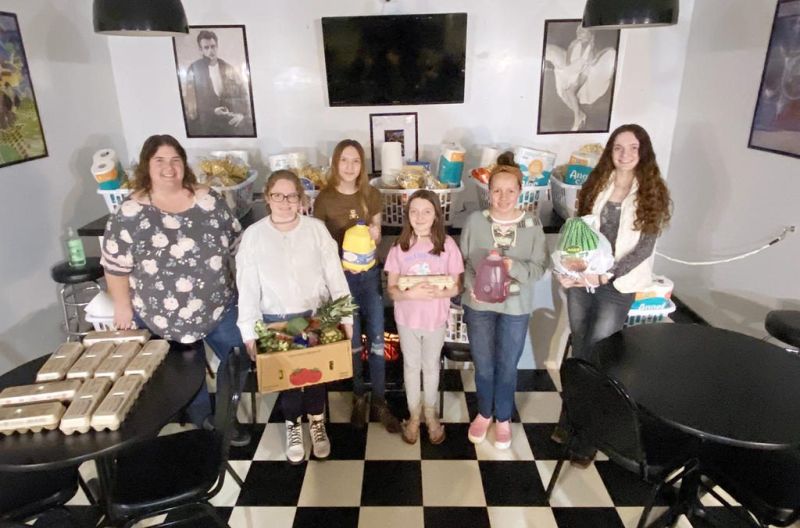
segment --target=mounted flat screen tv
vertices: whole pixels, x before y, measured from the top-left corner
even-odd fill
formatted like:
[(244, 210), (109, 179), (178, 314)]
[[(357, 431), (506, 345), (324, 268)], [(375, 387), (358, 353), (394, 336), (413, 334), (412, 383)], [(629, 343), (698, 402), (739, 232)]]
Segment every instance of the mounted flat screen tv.
[(464, 103), (464, 93), (467, 13), (342, 17), (323, 17), (322, 24), (329, 102), (331, 106), (408, 105), (425, 104)]

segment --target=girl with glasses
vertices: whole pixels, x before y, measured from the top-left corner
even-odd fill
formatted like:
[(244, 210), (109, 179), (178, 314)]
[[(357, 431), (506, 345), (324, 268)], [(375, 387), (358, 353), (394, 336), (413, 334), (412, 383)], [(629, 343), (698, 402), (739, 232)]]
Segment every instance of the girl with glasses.
[[(299, 178), (291, 171), (282, 170), (272, 173), (264, 191), (271, 213), (245, 230), (236, 258), (236, 280), (239, 291), (239, 311), (238, 324), (248, 353), (253, 360), (256, 355), (256, 338), (255, 325), (258, 319), (268, 323), (308, 316), (325, 301), (350, 294), (339, 260), (338, 247), (321, 221), (300, 214), (300, 208), (306, 198)], [(314, 457), (321, 459), (328, 458), (331, 449), (324, 422), (325, 384), (320, 384), (281, 392), (280, 402), (286, 425), (286, 457), (292, 464), (301, 463), (306, 456), (302, 430), (302, 416), (307, 413)], [(348, 339), (352, 334), (352, 318), (342, 319)]]

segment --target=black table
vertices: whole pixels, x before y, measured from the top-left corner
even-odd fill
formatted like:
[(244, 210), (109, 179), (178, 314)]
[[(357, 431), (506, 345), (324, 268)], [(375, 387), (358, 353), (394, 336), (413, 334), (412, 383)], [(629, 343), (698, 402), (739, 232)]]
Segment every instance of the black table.
[(704, 439), (736, 446), (763, 449), (782, 449), (800, 445), (800, 358), (778, 347), (746, 335), (709, 326), (680, 324), (653, 324), (627, 328), (598, 343), (595, 350), (602, 369), (622, 383), (639, 406), (676, 428)]
[[(192, 350), (187, 352), (171, 351), (146, 384), (118, 431), (90, 431), (84, 434), (76, 433), (67, 436), (59, 430), (20, 434), (0, 435), (0, 471), (22, 471), (42, 469), (54, 469), (71, 465), (91, 459), (103, 458), (139, 441), (154, 437), (165, 424), (191, 401), (200, 388), (205, 376), (205, 362), (201, 355)], [(35, 383), (35, 374), (50, 355), (38, 358), (16, 368), (0, 377), (0, 389), (10, 386)]]

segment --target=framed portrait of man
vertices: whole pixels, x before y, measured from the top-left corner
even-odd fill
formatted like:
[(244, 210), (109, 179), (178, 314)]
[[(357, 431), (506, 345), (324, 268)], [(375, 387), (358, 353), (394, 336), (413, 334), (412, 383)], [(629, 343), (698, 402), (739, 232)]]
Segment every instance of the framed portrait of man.
[(190, 26), (188, 36), (173, 37), (173, 47), (187, 137), (256, 137), (256, 130), (245, 25), (215, 25), (211, 26)]

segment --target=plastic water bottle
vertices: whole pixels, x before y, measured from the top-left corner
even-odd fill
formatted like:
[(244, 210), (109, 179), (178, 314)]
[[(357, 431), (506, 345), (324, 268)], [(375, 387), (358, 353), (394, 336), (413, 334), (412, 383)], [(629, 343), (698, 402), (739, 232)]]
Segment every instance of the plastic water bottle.
[(75, 268), (84, 267), (86, 264), (86, 260), (84, 248), (81, 238), (77, 234), (73, 227), (69, 227), (67, 231), (66, 240), (66, 245), (68, 257), (68, 262), (70, 266)]
[(356, 225), (349, 228), (345, 233), (342, 245), (343, 252), (342, 257), (342, 264), (344, 269), (352, 271), (367, 271), (375, 265), (375, 258), (376, 246), (374, 241), (370, 235), (369, 230), (364, 221), (359, 220)]
[(479, 301), (487, 303), (498, 303), (502, 302), (507, 298), (510, 279), (508, 272), (500, 254), (495, 250), (491, 250), (486, 258), (481, 261), (477, 269), (476, 277), (472, 292)]

